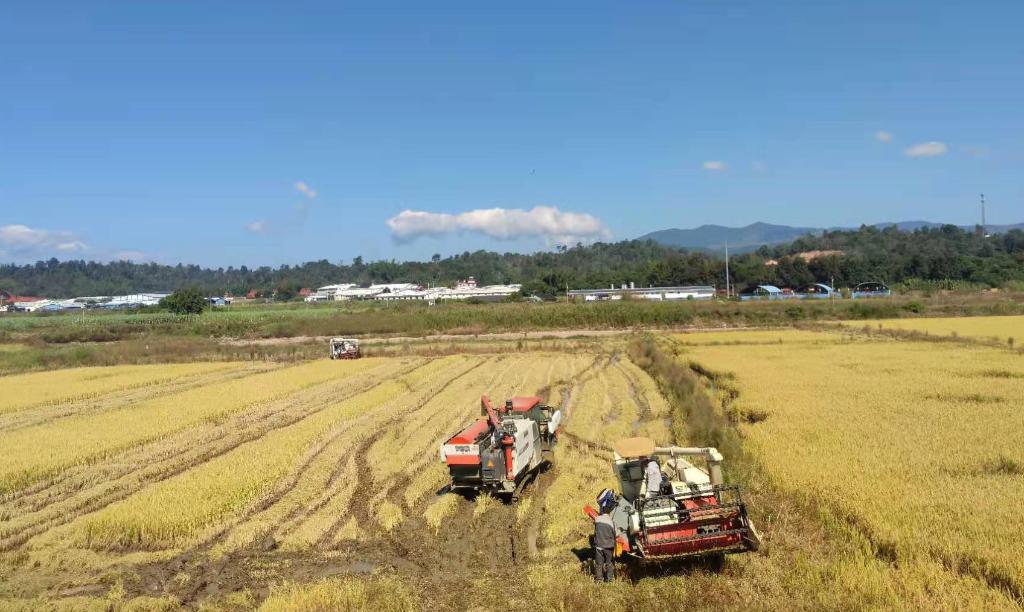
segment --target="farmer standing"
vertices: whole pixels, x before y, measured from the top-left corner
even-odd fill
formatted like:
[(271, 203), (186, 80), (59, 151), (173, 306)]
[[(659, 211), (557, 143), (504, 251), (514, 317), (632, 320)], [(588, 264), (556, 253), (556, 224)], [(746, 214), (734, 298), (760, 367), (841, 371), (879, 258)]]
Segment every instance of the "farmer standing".
[(594, 536), (594, 568), (596, 581), (612, 582), (614, 578), (614, 552), (616, 540), (615, 526), (612, 520), (611, 511), (614, 506), (614, 493), (606, 488), (598, 497), (599, 514), (594, 520), (595, 531)]

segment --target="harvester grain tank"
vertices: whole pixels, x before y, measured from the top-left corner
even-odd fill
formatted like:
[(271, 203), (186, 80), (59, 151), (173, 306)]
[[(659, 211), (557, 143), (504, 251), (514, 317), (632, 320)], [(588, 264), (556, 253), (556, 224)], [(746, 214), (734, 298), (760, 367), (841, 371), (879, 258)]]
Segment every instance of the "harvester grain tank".
[[(619, 441), (614, 447), (613, 465), (622, 493), (607, 500), (617, 534), (616, 556), (624, 555), (640, 561), (708, 556), (755, 551), (760, 547), (760, 538), (749, 517), (738, 486), (724, 484), (722, 470), (723, 458), (717, 449), (709, 447), (658, 447), (650, 438), (630, 438)], [(645, 468), (648, 460), (660, 459), (664, 476), (661, 490), (647, 494)], [(597, 511), (588, 506), (583, 511), (592, 518), (597, 517)], [(706, 469), (692, 463), (689, 459), (703, 460)]]
[(540, 397), (514, 397), (496, 410), (486, 395), (481, 398), (481, 418), (447, 440), (440, 446), (440, 460), (448, 466), (452, 489), (468, 489), (515, 497), (543, 464), (547, 462), (556, 442), (561, 418), (561, 411), (543, 404)]

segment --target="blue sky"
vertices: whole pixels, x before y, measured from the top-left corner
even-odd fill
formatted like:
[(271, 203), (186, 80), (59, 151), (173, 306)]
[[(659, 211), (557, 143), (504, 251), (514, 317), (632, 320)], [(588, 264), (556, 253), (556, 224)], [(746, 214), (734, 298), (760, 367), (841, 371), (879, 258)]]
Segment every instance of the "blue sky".
[(1024, 2), (912, 1), (823, 2), (680, 0), (672, 2), (225, 2), (17, 3), (3, 8), (0, 29), (0, 261), (27, 261), (43, 257), (109, 259), (117, 257), (221, 266), (295, 263), (312, 259), (413, 259), (477, 249), (534, 251), (567, 239), (624, 239), (667, 227), (766, 222), (825, 226), (912, 219), (974, 223), (979, 191), (987, 193), (990, 223), (1024, 222), (1024, 36)]

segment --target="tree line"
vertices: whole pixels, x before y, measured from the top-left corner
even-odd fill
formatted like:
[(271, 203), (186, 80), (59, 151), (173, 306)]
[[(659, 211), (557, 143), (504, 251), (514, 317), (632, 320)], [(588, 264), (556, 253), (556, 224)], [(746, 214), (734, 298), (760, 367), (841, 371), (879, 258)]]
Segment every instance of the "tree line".
[[(297, 266), (205, 268), (196, 265), (119, 262), (108, 263), (48, 260), (26, 265), (0, 265), (0, 289), (15, 294), (57, 298), (174, 290), (192, 286), (209, 295), (258, 293), (292, 297), (301, 288), (344, 282), (361, 284), (399, 282), (413, 282), (425, 285), (448, 285), (473, 275), (481, 284), (521, 283), (524, 293), (551, 297), (571, 288), (602, 288), (632, 282), (637, 286), (700, 285), (725, 286), (725, 262), (721, 254), (672, 248), (649, 241), (598, 243), (529, 254), (476, 251), (422, 261), (385, 260), (366, 262), (359, 256), (348, 262), (312, 261)], [(949, 225), (910, 232), (866, 226), (854, 231), (833, 231), (733, 256), (730, 260), (730, 281), (737, 287), (760, 283), (796, 287), (815, 282), (834, 282), (838, 288), (868, 281), (895, 283), (912, 280), (957, 281), (994, 286), (1024, 279), (1024, 232), (1017, 230), (991, 237)], [(806, 261), (796, 254), (810, 251), (842, 251)]]

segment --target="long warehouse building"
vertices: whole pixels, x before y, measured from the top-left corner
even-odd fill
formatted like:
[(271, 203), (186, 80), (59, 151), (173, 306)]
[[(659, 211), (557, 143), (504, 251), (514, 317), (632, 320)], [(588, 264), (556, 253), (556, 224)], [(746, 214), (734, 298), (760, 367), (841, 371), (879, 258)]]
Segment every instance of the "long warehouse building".
[(620, 300), (626, 295), (630, 299), (640, 299), (656, 301), (687, 300), (709, 300), (715, 298), (716, 290), (711, 286), (688, 286), (636, 288), (632, 286), (624, 286), (620, 288), (570, 290), (568, 293), (571, 299), (580, 299), (587, 301)]

